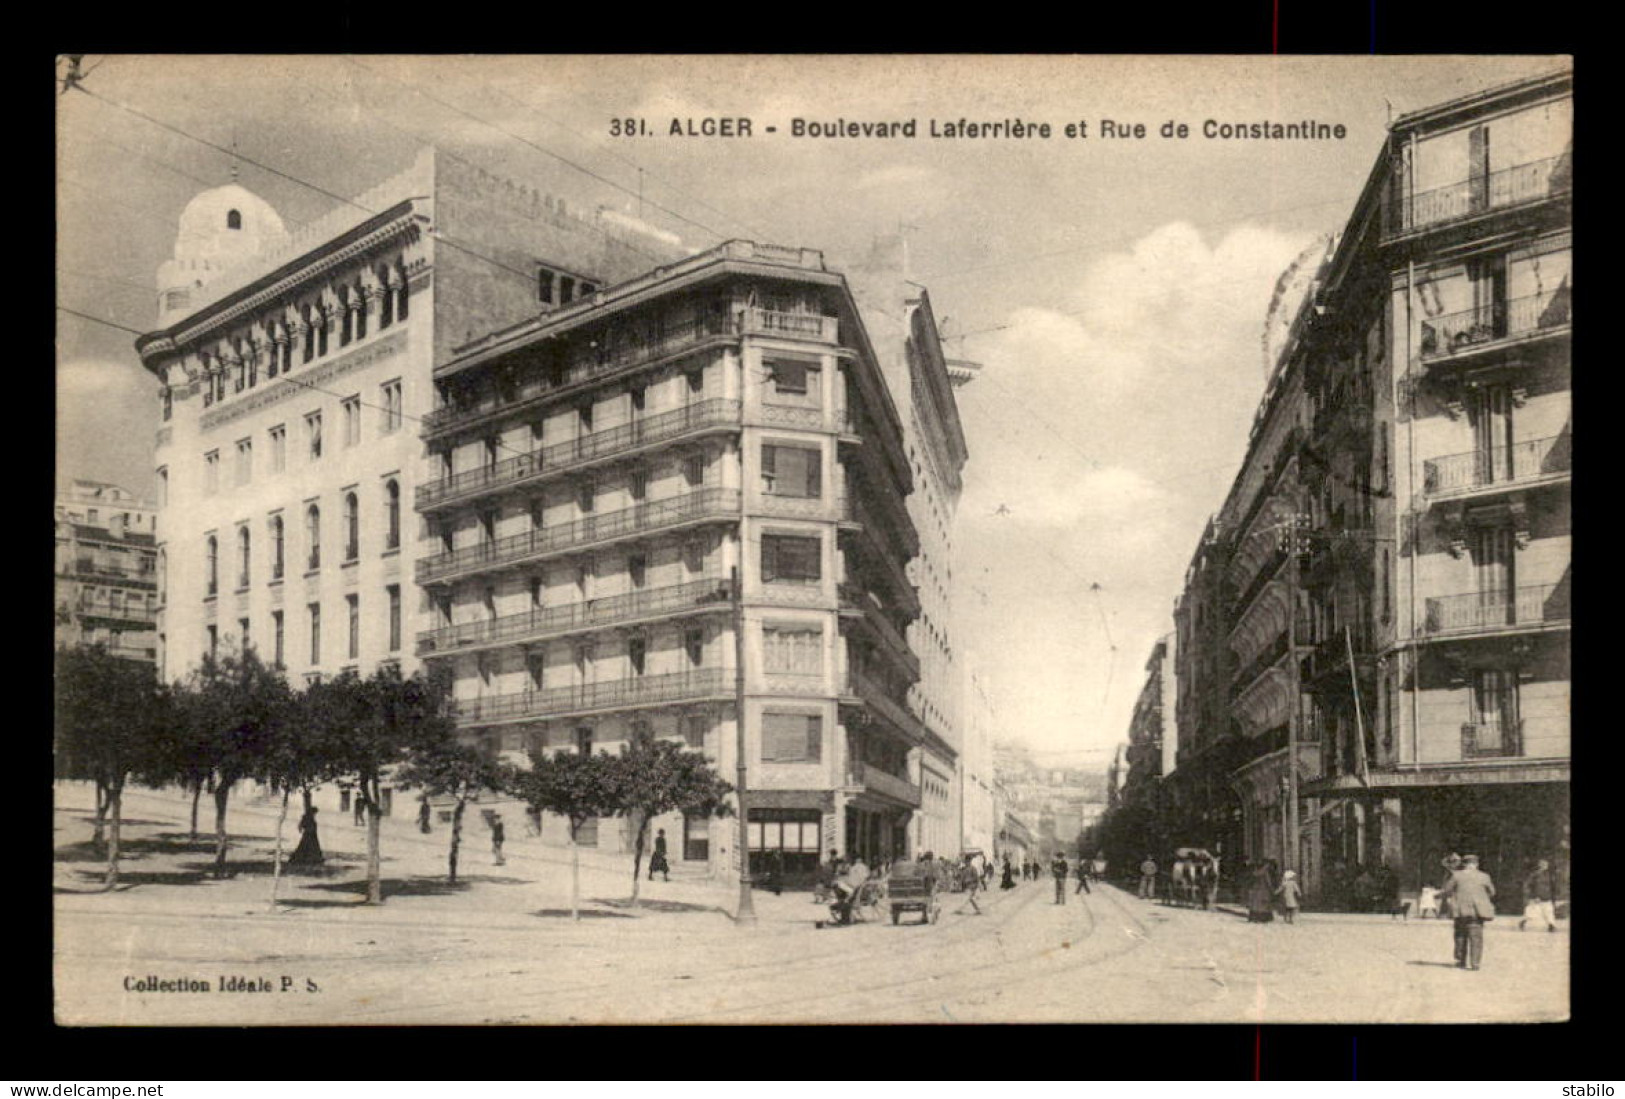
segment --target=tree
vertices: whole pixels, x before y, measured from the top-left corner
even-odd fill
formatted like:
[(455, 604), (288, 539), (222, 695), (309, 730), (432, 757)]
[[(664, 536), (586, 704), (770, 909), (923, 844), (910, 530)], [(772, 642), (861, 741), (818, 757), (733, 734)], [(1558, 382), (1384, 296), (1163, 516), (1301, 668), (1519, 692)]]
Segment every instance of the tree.
[(118, 882), (122, 796), (127, 781), (150, 770), (160, 733), (170, 722), (170, 697), (148, 665), (111, 655), (102, 644), (59, 648), (56, 661), (56, 699), (55, 730), (57, 771), (61, 776), (93, 781), (98, 798), (93, 843), (107, 854), (104, 888), (111, 890)]
[(314, 684), (294, 697), (289, 720), (279, 722), (266, 742), (255, 777), (281, 794), (275, 837), (272, 887), (269, 904), (274, 908), (278, 899), (283, 859), (283, 840), (291, 795), (296, 790), (301, 792), (304, 813), (308, 816), (312, 807), (312, 788), (332, 777), (335, 765), (324, 725), (316, 712), (321, 692), (320, 685)]
[(576, 833), (589, 818), (615, 815), (619, 806), (617, 760), (604, 754), (588, 755), (562, 753), (550, 755), (534, 750), (531, 754), (532, 768), (513, 772), (511, 792), (535, 809), (560, 815), (568, 820), (572, 856), (571, 901), (572, 918), (579, 921), (579, 849)]
[(227, 811), (230, 794), (238, 781), (264, 773), (265, 761), (284, 725), (297, 719), (294, 695), (279, 670), (261, 660), (253, 649), (221, 656), (206, 655), (179, 692), (179, 719), (167, 747), (167, 777), (187, 783), (204, 774), (212, 785), (216, 811), (215, 877), (224, 877), (228, 846)]
[(390, 664), (364, 680), (351, 672), (311, 688), (319, 691), (313, 711), (322, 724), (323, 739), (330, 753), (333, 777), (349, 779), (365, 807), (368, 825), (367, 842), (368, 904), (382, 904), (380, 834), (382, 781), (414, 751), (432, 751), (453, 742), (456, 725), (450, 711), (450, 674), (442, 668), (427, 676), (422, 671), (404, 680), (398, 668)]
[(634, 858), (631, 903), (638, 903), (642, 862), (650, 820), (674, 811), (722, 817), (733, 811), (725, 799), (734, 789), (711, 768), (701, 753), (687, 750), (680, 744), (669, 740), (656, 740), (646, 731), (634, 736), (618, 757), (612, 757), (616, 813), (627, 818), (635, 831)]
[(452, 797), (454, 804), (448, 863), (448, 880), (455, 885), (465, 809), (469, 801), (484, 792), (496, 792), (512, 787), (512, 780), (505, 768), (487, 758), (472, 747), (451, 743), (436, 743), (412, 751), (405, 766), (395, 777), (396, 784), (405, 788), (422, 788), (425, 796)]

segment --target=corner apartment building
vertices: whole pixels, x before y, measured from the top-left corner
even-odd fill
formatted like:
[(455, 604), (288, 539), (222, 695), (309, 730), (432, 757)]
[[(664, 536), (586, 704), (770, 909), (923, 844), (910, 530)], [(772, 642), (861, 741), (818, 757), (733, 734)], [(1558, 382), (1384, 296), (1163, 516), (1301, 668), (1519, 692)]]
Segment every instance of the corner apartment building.
[[(1572, 249), (1572, 73), (1564, 72), (1493, 89), (1401, 116), (1359, 208), (1366, 261), (1378, 271), (1375, 308), (1387, 316), (1376, 337), (1379, 393), (1373, 414), (1373, 545), (1371, 726), (1326, 786), (1360, 806), (1365, 830), (1339, 854), (1393, 867), (1408, 890), (1436, 880), (1443, 855), (1472, 847), (1491, 874), (1515, 881), (1540, 856), (1567, 861), (1570, 764), (1569, 694)], [(1363, 755), (1370, 775), (1349, 773)]]
[[(907, 638), (922, 603), (906, 568), (921, 544), (905, 498), (915, 488), (900, 416), (847, 283), (816, 251), (733, 240), (467, 343), (433, 373), (436, 406), (421, 422), (426, 470), (413, 495), (430, 547), (414, 565), (430, 618), (416, 638), (418, 657), (452, 668), (460, 729), (493, 754), (615, 750), (638, 734), (683, 740), (734, 780), (739, 720), (744, 719), (751, 864), (776, 859), (788, 880), (809, 877), (830, 848), (874, 859), (905, 853), (924, 798), (918, 764), (933, 736), (907, 704), (922, 667)], [(721, 873), (738, 867), (733, 825), (675, 814), (663, 820), (676, 859)], [(590, 822), (579, 840), (613, 850), (627, 843), (624, 828)], [(563, 823), (548, 821), (543, 836), (564, 842)]]
[(559, 199), (493, 177), (435, 150), (423, 150), (409, 169), (291, 234), (270, 204), (235, 183), (202, 192), (181, 213), (173, 256), (157, 273), (159, 328), (136, 341), (142, 363), (159, 381), (163, 423), (157, 435), (159, 603), (156, 627), (162, 675), (179, 679), (205, 654), (229, 646), (252, 647), (299, 683), (353, 668), (363, 675), (391, 661), (409, 675), (417, 666), (412, 637), (431, 623), (413, 576), (420, 545), (411, 509), (424, 475), (417, 421), (433, 409), (433, 367), (470, 334), (530, 317), (678, 254), (671, 242), (572, 211)]
[(1174, 673), (1176, 634), (1167, 634), (1156, 642), (1145, 666), (1145, 679), (1131, 715), (1124, 758), (1127, 768), (1122, 790), (1123, 807), (1144, 811), (1164, 834), (1151, 837), (1157, 850), (1184, 842), (1172, 829), (1170, 808), (1172, 763), (1177, 759), (1177, 693)]
[(55, 501), (55, 640), (58, 645), (103, 644), (115, 655), (150, 662), (156, 661), (157, 572), (154, 534), (155, 508), (118, 485), (77, 479)]

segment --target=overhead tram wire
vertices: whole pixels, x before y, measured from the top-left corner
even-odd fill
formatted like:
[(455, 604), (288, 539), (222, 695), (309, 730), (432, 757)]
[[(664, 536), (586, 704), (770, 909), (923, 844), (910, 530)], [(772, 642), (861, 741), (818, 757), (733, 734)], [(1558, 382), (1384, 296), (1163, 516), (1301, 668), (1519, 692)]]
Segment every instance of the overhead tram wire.
[[(635, 198), (641, 198), (636, 191), (571, 160), (504, 127), (425, 91), (418, 86), (362, 64), (352, 56), (345, 55), (345, 60), (356, 67), (391, 81), (470, 120), (495, 130), (604, 184)], [(645, 199), (647, 204), (683, 222), (726, 241), (730, 236), (661, 204)]]

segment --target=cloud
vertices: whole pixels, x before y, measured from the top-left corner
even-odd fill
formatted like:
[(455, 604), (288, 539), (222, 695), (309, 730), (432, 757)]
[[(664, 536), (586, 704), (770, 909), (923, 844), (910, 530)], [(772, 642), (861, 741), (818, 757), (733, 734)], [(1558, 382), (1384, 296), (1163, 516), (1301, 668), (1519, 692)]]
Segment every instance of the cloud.
[(152, 432), (157, 427), (158, 409), (154, 383), (138, 365), (111, 360), (83, 359), (62, 363), (57, 370), (57, 464), (59, 478), (85, 477), (116, 483), (139, 493), (146, 493), (152, 476)]

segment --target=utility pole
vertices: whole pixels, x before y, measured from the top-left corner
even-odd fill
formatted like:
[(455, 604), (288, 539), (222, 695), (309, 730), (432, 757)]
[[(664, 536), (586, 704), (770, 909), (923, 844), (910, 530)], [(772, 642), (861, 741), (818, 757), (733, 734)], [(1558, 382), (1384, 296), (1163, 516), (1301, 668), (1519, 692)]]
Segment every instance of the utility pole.
[(745, 719), (746, 693), (744, 620), (740, 569), (736, 564), (731, 571), (731, 596), (733, 604), (733, 627), (735, 642), (736, 764), (736, 794), (738, 811), (739, 891), (736, 919), (737, 926), (754, 927), (758, 921), (753, 906), (750, 872)]

